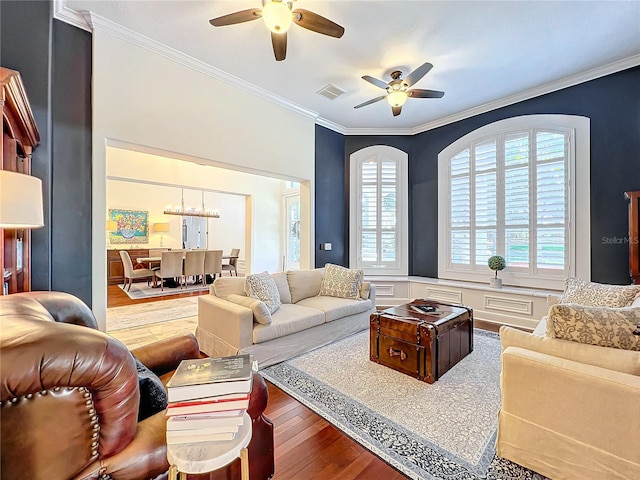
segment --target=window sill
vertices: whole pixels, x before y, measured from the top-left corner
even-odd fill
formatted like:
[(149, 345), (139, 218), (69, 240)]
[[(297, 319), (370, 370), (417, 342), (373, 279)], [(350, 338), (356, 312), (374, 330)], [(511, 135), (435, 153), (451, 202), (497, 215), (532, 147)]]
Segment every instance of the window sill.
[(549, 295), (562, 295), (562, 290), (553, 290), (526, 288), (506, 285), (501, 288), (493, 288), (486, 284), (471, 282), (458, 281), (426, 277), (412, 276), (385, 276), (365, 275), (365, 280), (373, 283), (380, 282), (408, 282), (420, 284), (436, 285), (449, 287), (460, 288), (490, 292), (503, 292), (501, 293), (545, 298)]

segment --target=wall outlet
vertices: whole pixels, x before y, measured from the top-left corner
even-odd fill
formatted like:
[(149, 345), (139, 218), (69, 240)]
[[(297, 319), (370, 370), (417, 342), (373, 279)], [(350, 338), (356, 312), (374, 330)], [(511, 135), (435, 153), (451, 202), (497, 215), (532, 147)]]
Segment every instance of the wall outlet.
[(332, 250), (332, 244), (330, 243), (321, 243), (320, 246), (320, 250), (323, 250), (328, 251)]

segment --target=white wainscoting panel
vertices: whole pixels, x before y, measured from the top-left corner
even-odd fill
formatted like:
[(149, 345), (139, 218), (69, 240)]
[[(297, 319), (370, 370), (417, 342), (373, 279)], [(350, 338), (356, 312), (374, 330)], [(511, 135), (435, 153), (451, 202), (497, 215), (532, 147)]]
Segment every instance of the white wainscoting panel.
[(494, 296), (495, 295), (484, 295), (485, 303), (485, 308), (489, 310), (497, 310), (511, 313), (520, 314), (531, 315), (533, 310), (533, 301), (528, 299), (510, 298)]

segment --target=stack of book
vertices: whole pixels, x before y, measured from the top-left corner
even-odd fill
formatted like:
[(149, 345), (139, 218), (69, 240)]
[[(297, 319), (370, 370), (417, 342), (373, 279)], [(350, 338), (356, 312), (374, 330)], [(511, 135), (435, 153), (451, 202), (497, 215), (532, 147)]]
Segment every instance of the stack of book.
[(191, 443), (210, 441), (232, 441), (243, 423), (244, 413), (248, 409), (254, 363), (252, 355), (238, 355), (229, 357), (183, 360), (167, 385), (168, 398), (166, 435), (168, 444)]

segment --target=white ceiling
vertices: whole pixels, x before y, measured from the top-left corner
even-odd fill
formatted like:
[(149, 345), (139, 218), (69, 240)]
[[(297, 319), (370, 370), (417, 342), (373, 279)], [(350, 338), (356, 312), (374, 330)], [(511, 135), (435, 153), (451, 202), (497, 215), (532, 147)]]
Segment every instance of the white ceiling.
[[(415, 132), (449, 121), (640, 63), (640, 1), (394, 1), (298, 0), (293, 6), (313, 11), (343, 26), (346, 34), (340, 39), (324, 36), (294, 25), (289, 29), (287, 57), (282, 63), (275, 61), (267, 28), (261, 20), (230, 26), (213, 28), (207, 20), (243, 9), (261, 7), (260, 0), (193, 1), (89, 0), (62, 0), (56, 7), (77, 12), (89, 11), (214, 67), (271, 94), (279, 101), (309, 110), (318, 116), (318, 122), (345, 133), (380, 131), (395, 133)], [(445, 91), (443, 99), (408, 99), (400, 116), (393, 118), (389, 105), (384, 101), (355, 110), (353, 106), (383, 94), (382, 90), (361, 79), (365, 73), (388, 82), (390, 71), (398, 69), (405, 75), (427, 61), (435, 67), (413, 87)], [(315, 93), (330, 82), (347, 91), (333, 101)]]

